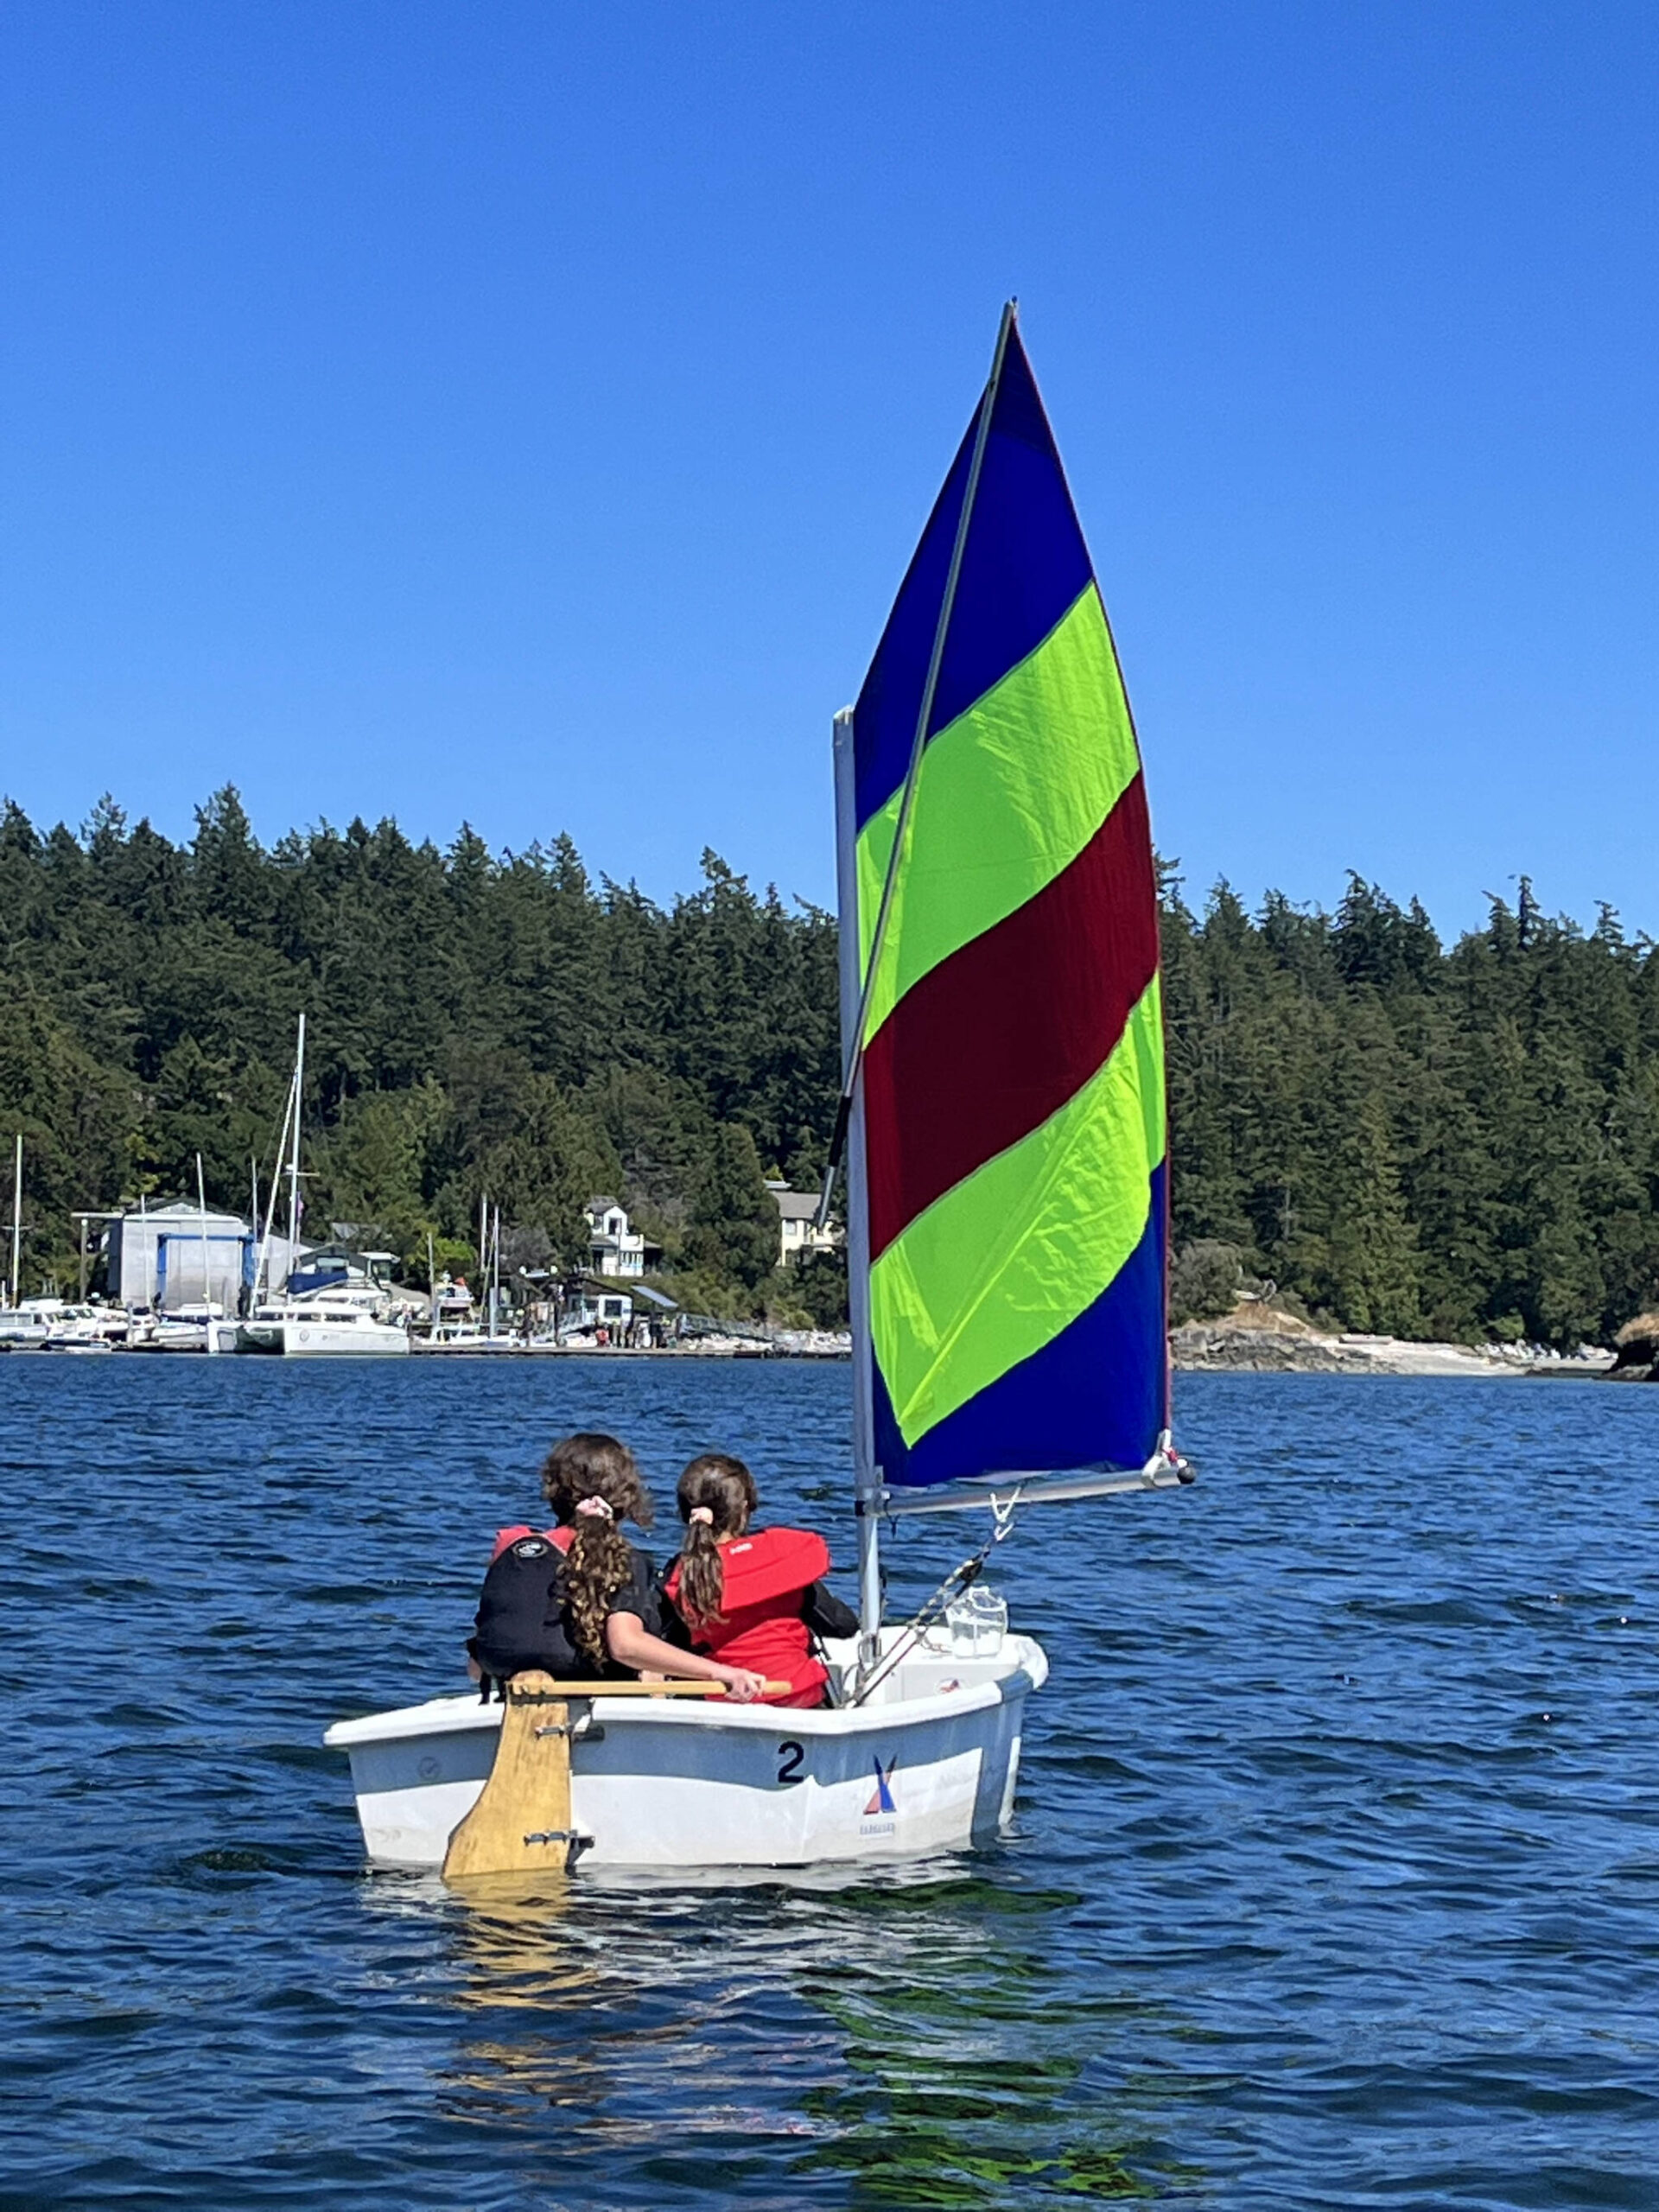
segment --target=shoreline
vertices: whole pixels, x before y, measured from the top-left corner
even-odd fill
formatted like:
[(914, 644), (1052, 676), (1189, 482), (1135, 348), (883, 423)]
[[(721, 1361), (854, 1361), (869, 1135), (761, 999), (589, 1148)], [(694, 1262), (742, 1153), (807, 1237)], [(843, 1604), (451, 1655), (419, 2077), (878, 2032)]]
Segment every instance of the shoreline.
[(1411, 1340), (1361, 1332), (1325, 1333), (1292, 1316), (1264, 1306), (1243, 1306), (1214, 1320), (1186, 1322), (1170, 1332), (1172, 1363), (1177, 1372), (1315, 1373), (1500, 1380), (1529, 1378), (1601, 1379), (1611, 1372), (1615, 1354), (1596, 1349), (1573, 1357), (1540, 1355), (1535, 1351)]

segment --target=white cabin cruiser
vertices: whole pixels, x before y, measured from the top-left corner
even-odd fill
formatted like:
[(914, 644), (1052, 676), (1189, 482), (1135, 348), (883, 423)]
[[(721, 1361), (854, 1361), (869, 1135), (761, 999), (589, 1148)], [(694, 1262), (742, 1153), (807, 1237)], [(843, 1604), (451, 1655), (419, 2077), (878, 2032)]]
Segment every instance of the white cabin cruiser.
[(346, 1299), (317, 1297), (261, 1306), (236, 1327), (236, 1351), (313, 1357), (328, 1356), (399, 1357), (407, 1355), (410, 1346), (408, 1333), (400, 1327), (378, 1320), (368, 1307)]
[(52, 1351), (107, 1350), (127, 1340), (131, 1323), (124, 1309), (92, 1305), (63, 1303), (50, 1315), (42, 1349)]
[(17, 1306), (0, 1308), (0, 1349), (39, 1349), (44, 1345), (55, 1318), (64, 1312), (64, 1301), (54, 1297), (26, 1300)]
[[(975, 1582), (1021, 1506), (1177, 1487), (1192, 1478), (1169, 1438), (1163, 1042), (1155, 880), (1138, 746), (1098, 588), (1010, 307), (1004, 314), (990, 378), (906, 577), (855, 707), (836, 718), (835, 741), (844, 1077), (820, 1218), (844, 1147), (853, 1357), (853, 1484), (859, 1540), (859, 1635), (824, 1645), (830, 1702), (812, 1711), (710, 1698), (707, 1683), (579, 1682), (521, 1672), (506, 1685), (506, 1708), (456, 1696), (334, 1725), (324, 1741), (347, 1752), (367, 1853), (376, 1864), (445, 1866), (450, 1878), (543, 1864), (654, 1869), (809, 1865), (962, 1849), (995, 1838), (1014, 1805), (1027, 1700), (1047, 1678), (1046, 1655)], [(880, 1530), (894, 1516), (990, 1510), (993, 1532), (907, 1623), (885, 1621)]]
[(149, 1352), (178, 1352), (201, 1353), (208, 1351), (210, 1334), (221, 1349), (227, 1349), (237, 1326), (219, 1301), (194, 1300), (162, 1313), (146, 1315), (135, 1323), (129, 1342), (131, 1348)]

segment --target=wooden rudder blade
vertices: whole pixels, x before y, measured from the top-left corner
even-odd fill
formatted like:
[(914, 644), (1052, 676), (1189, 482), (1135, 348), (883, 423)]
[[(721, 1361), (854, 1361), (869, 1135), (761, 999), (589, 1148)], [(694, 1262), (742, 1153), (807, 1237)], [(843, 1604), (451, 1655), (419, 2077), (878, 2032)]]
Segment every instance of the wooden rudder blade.
[(494, 1763), (479, 1798), (451, 1836), (442, 1870), (443, 1879), (565, 1867), (571, 1834), (571, 1738), (569, 1705), (553, 1696), (553, 1679), (543, 1672), (520, 1674), (508, 1684)]

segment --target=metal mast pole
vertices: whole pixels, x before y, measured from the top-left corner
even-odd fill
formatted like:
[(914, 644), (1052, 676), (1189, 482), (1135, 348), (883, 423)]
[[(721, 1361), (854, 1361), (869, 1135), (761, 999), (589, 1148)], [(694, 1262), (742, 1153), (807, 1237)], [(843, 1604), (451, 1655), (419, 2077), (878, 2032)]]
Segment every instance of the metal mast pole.
[(302, 1010), (298, 1018), (296, 1069), (294, 1082), (294, 1104), (289, 1178), (289, 1245), (287, 1275), (291, 1275), (296, 1264), (300, 1214), (300, 1127), (303, 1086), (306, 1015)]
[(203, 1291), (205, 1346), (209, 1355), (216, 1354), (219, 1349), (217, 1329), (211, 1295), (210, 1251), (205, 1198), (205, 1185), (201, 1154), (198, 1151), (196, 1157), (199, 1202), (199, 1214), (204, 1275)]
[[(846, 1222), (849, 1316), (853, 1342), (854, 1394), (853, 1438), (860, 1581), (860, 1671), (867, 1671), (877, 1661), (882, 1608), (879, 1509), (882, 1480), (874, 1459), (862, 1086), (856, 1070), (849, 1103)], [(836, 807), (841, 1007), (843, 1037), (850, 1039), (857, 1018), (861, 986), (856, 878), (855, 776), (853, 712), (844, 709), (834, 724), (834, 760)]]
[(847, 1250), (855, 1374), (854, 1448), (860, 1571), (860, 1675), (867, 1675), (879, 1660), (882, 1599), (879, 1529), (884, 1484), (874, 1458), (873, 1351), (869, 1306), (869, 1262), (861, 1074), (864, 1036), (890, 918), (1007, 350), (1017, 309), (1010, 300), (1001, 320), (990, 373), (982, 396), (966, 480), (868, 960), (862, 957), (859, 910), (854, 715), (849, 709), (836, 717), (834, 739), (840, 931), (840, 995), (845, 1072), (820, 1200), (818, 1225), (827, 1223), (836, 1168), (844, 1152), (848, 1166)]
[(22, 1135), (20, 1129), (16, 1136), (14, 1162), (14, 1198), (10, 1294), (9, 1304), (14, 1309), (21, 1304), (20, 1281), (22, 1212)]
[[(273, 1173), (269, 1191), (264, 1232), (260, 1236), (252, 1288), (252, 1303), (256, 1307), (268, 1294), (267, 1271), (270, 1243), (274, 1231), (283, 1154), (287, 1145), (290, 1117), (294, 1110), (295, 1096), (294, 1084), (291, 1079), (273, 1160)], [(254, 1230), (259, 1235), (256, 1167)]]

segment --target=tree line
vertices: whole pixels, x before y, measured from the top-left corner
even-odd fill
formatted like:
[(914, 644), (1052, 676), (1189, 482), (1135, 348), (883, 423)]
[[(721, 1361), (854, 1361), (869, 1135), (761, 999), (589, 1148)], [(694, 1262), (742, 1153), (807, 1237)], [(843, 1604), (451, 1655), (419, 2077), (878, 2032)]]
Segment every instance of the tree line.
[(1604, 906), (1592, 931), (1544, 913), (1524, 877), (1514, 906), (1491, 897), (1486, 926), (1444, 948), (1419, 903), (1403, 908), (1355, 875), (1334, 915), (1302, 910), (1274, 894), (1252, 916), (1224, 882), (1196, 915), (1169, 871), (1164, 873), (1164, 925), (1177, 1309), (1217, 1311), (1244, 1274), (1268, 1277), (1316, 1319), (1408, 1337), (1530, 1341), (1565, 1348), (1607, 1338), (1659, 1294), (1659, 961), (1648, 938), (1627, 938), (1616, 912)]
[[(105, 799), (80, 830), (37, 831), (16, 804), (0, 813), (0, 1126), (26, 1139), (27, 1281), (73, 1271), (73, 1210), (194, 1191), (200, 1153), (210, 1203), (246, 1211), (253, 1159), (268, 1173), (301, 1008), (308, 1014), (304, 1129), (308, 1227), (338, 1219), (373, 1232), (423, 1277), (429, 1236), (442, 1264), (471, 1265), (480, 1194), (499, 1204), (510, 1264), (574, 1267), (586, 1256), (585, 1201), (614, 1193), (656, 1242), (684, 1300), (715, 1312), (830, 1319), (844, 1309), (844, 1281), (832, 1264), (776, 1270), (777, 1215), (764, 1179), (816, 1185), (833, 1124), (839, 1069), (834, 918), (751, 885), (708, 853), (700, 887), (665, 905), (586, 870), (569, 838), (497, 854), (466, 827), (446, 849), (410, 841), (393, 822), (317, 827), (262, 846), (230, 787), (199, 809), (194, 837), (177, 844)], [(1659, 962), (1605, 908), (1592, 932), (1542, 913), (1529, 886), (1448, 950), (1415, 901), (1404, 909), (1356, 876), (1333, 915), (1269, 896), (1255, 914), (1223, 883), (1194, 911), (1169, 868), (1162, 875), (1177, 1313), (1217, 1310), (1245, 1279), (1266, 1279), (1316, 1319), (1407, 1335), (1521, 1337), (1561, 1345), (1604, 1337), (1659, 1293)]]
[(14, 804), (0, 813), (0, 1119), (25, 1135), (26, 1279), (73, 1272), (72, 1209), (194, 1192), (200, 1153), (210, 1203), (247, 1212), (256, 1158), (267, 1175), (289, 1084), (298, 1013), (308, 1015), (303, 1156), (307, 1232), (338, 1219), (400, 1253), (413, 1280), (424, 1280), (429, 1236), (439, 1265), (473, 1266), (480, 1196), (499, 1205), (508, 1266), (585, 1265), (584, 1205), (595, 1195), (621, 1196), (702, 1310), (811, 1319), (844, 1309), (844, 1283), (823, 1263), (776, 1274), (779, 1217), (764, 1178), (814, 1176), (825, 1155), (838, 1083), (836, 925), (819, 909), (760, 894), (709, 853), (701, 888), (663, 908), (631, 885), (591, 880), (569, 839), (498, 855), (465, 827), (446, 849), (410, 841), (393, 822), (314, 829), (262, 847), (231, 787), (198, 810), (194, 837), (178, 845), (105, 799), (78, 836), (61, 824), (41, 836)]

